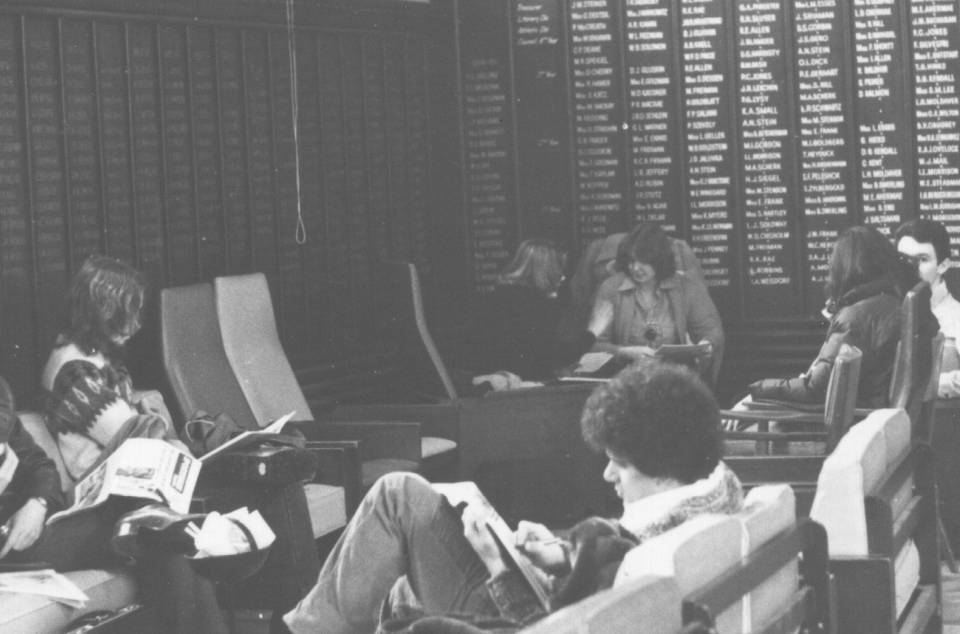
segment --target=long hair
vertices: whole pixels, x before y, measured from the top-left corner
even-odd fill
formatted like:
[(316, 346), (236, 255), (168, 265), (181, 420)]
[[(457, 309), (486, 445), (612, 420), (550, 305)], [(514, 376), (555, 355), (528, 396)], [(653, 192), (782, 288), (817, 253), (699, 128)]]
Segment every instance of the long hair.
[(672, 277), (676, 272), (676, 262), (669, 237), (658, 224), (647, 222), (641, 222), (623, 239), (618, 249), (616, 260), (616, 270), (627, 274), (631, 262), (638, 261), (649, 265), (654, 269), (656, 281), (661, 281)]
[(98, 352), (109, 353), (116, 347), (112, 340), (116, 335), (132, 335), (140, 327), (140, 316), (145, 296), (145, 284), (142, 274), (132, 267), (116, 259), (99, 255), (91, 255), (84, 262), (72, 279), (67, 295), (68, 324), (63, 334), (65, 339), (74, 343), (89, 355)]
[(830, 260), (827, 284), (827, 296), (830, 301), (837, 302), (848, 292), (858, 286), (884, 279), (888, 279), (897, 285), (898, 290), (903, 293), (915, 275), (911, 275), (906, 264), (901, 259), (892, 243), (875, 228), (867, 226), (854, 226), (841, 233), (834, 246)]
[(516, 253), (511, 261), (504, 269), (498, 279), (498, 283), (504, 285), (515, 285), (536, 288), (548, 295), (555, 293), (564, 278), (564, 256), (554, 243), (545, 239), (534, 238), (523, 241), (518, 248)]

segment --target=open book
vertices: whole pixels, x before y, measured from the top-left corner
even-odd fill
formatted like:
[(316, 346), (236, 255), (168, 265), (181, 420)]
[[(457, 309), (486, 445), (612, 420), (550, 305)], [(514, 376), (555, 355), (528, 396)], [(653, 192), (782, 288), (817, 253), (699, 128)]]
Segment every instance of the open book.
[(80, 511), (98, 506), (107, 500), (111, 495), (146, 499), (163, 503), (178, 513), (187, 513), (202, 463), (165, 440), (144, 438), (128, 438), (102, 463), (76, 484), (74, 491), (74, 502), (70, 507), (49, 517), (46, 523), (51, 524)]
[(294, 410), (277, 419), (260, 430), (252, 431), (246, 431), (237, 435), (218, 447), (206, 453), (200, 458), (201, 462), (208, 462), (212, 459), (232, 449), (239, 449), (247, 446), (260, 439), (277, 434), (281, 431), (285, 424), (291, 420), (295, 414)]
[(486, 521), (487, 528), (497, 543), (505, 563), (519, 571), (545, 610), (550, 611), (550, 599), (531, 562), (516, 547), (514, 533), (473, 481), (449, 483), (433, 483), (431, 487), (446, 497), (451, 506), (457, 507), (461, 505), (476, 505), (490, 512)]
[(708, 343), (700, 343), (698, 344), (689, 344), (663, 345), (656, 349), (656, 357), (665, 361), (673, 363), (695, 366), (698, 360), (708, 358), (712, 352), (712, 346)]

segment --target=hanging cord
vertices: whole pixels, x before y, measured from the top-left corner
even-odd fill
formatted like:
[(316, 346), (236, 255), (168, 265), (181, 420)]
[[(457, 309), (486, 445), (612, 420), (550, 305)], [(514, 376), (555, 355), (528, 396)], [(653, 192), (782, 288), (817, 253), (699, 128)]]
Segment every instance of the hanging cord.
[(294, 28), (294, 0), (286, 0), (286, 23), (290, 78), (292, 123), (294, 148), (297, 219), (295, 234), (295, 242), (299, 245), (305, 244), (307, 240), (307, 235), (303, 217), (301, 187), (299, 133), (299, 113), (297, 69)]

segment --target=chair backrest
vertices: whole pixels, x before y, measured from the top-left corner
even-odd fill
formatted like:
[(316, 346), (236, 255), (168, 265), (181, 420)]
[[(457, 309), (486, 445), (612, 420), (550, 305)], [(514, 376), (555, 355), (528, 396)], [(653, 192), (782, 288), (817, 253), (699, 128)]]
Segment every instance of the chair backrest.
[(834, 451), (825, 461), (819, 477), (810, 517), (824, 525), (828, 533), (831, 556), (865, 556), (870, 550), (867, 535), (867, 520), (864, 500), (867, 494), (876, 488), (888, 472), (890, 465), (909, 449), (911, 444), (911, 422), (903, 409), (881, 409), (873, 412), (855, 426), (842, 438)]
[[(912, 422), (902, 409), (886, 409), (875, 411), (851, 429), (824, 463), (810, 515), (826, 527), (832, 568), (837, 580), (838, 632), (864, 632), (928, 631), (939, 618), (940, 575), (937, 533), (938, 521), (935, 486), (929, 448), (912, 442)], [(912, 623), (918, 627), (900, 629), (897, 623)]]
[(945, 335), (939, 330), (934, 336), (931, 343), (931, 363), (929, 375), (927, 379), (927, 387), (920, 411), (920, 419), (914, 427), (914, 437), (928, 446), (932, 447), (935, 425), (934, 421), (939, 387), (939, 380), (945, 344)]
[(160, 292), (161, 345), (164, 370), (175, 401), (175, 406), (186, 420), (200, 410), (213, 414), (224, 412), (228, 414), (244, 429), (256, 429), (258, 425), (224, 350), (216, 309), (213, 285), (209, 282), (164, 289)]
[(897, 348), (889, 392), (890, 407), (905, 409), (913, 421), (917, 419), (927, 388), (928, 373), (930, 368), (930, 348), (924, 334), (929, 325), (930, 286), (924, 282), (920, 282), (905, 294), (901, 308), (900, 336)]
[[(798, 617), (793, 609), (798, 601), (808, 599), (798, 595), (802, 579), (798, 554), (802, 551), (803, 531), (797, 524), (794, 494), (788, 485), (768, 485), (755, 488), (747, 495), (742, 512), (731, 516), (706, 516), (694, 519), (631, 550), (618, 571), (617, 584), (637, 576), (651, 575), (673, 576), (687, 600), (705, 610), (719, 631), (741, 632), (759, 631), (775, 622)], [(826, 557), (825, 540), (821, 540), (820, 569), (817, 574), (815, 606), (820, 612), (799, 615), (801, 621), (820, 621), (825, 613), (826, 581)], [(778, 631), (792, 631), (780, 624)]]
[(827, 445), (828, 451), (832, 449), (853, 423), (855, 413), (862, 359), (862, 352), (856, 347), (843, 344), (835, 360), (831, 373), (826, 393), (824, 415), (824, 421), (828, 435)]
[[(392, 331), (401, 331), (401, 341), (406, 338), (407, 332), (416, 338), (416, 345), (421, 346), (429, 360), (433, 372), (441, 384), (443, 392), (448, 399), (456, 399), (458, 395), (451, 377), (428, 328), (424, 306), (421, 282), (415, 265), (410, 261), (384, 261), (382, 276), (385, 287), (393, 300), (392, 305), (387, 308), (388, 328)], [(415, 329), (415, 334), (410, 331)]]
[(262, 272), (243, 275), (218, 277), (213, 281), (217, 315), (226, 356), (258, 424), (263, 426), (293, 410), (295, 420), (313, 420), (312, 413), (282, 346), (277, 329), (272, 301), (266, 277)]

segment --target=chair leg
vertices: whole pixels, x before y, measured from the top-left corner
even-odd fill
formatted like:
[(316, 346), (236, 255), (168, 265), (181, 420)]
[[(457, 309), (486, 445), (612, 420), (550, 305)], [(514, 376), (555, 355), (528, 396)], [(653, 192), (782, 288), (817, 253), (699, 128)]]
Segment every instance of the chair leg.
[(938, 518), (938, 529), (940, 541), (942, 548), (941, 555), (945, 560), (949, 569), (952, 574), (958, 574), (958, 565), (956, 560), (944, 526), (942, 522), (942, 519)]

